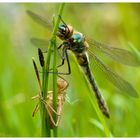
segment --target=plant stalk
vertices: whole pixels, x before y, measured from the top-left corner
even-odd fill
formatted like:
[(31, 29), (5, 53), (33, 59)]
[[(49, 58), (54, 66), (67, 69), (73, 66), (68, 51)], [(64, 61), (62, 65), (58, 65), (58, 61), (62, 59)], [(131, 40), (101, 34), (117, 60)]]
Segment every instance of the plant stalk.
[[(56, 112), (57, 112), (57, 74), (53, 74), (53, 107)], [(54, 49), (53, 64), (53, 72), (56, 73), (57, 73), (57, 72), (56, 59), (57, 61), (56, 55), (57, 49), (56, 51), (57, 48), (56, 43), (56, 39), (54, 42)], [(54, 126), (53, 131), (53, 136), (56, 137), (57, 137), (57, 126)], [(57, 114), (55, 113), (53, 113), (53, 117), (56, 124), (57, 121)]]
[[(52, 49), (54, 45), (55, 44), (56, 44), (56, 33), (59, 25), (60, 19), (58, 15), (57, 18), (54, 26), (54, 28), (52, 34), (52, 36), (48, 47), (48, 51), (46, 60), (46, 64), (44, 65), (43, 70), (42, 83), (43, 87), (42, 92), (43, 90), (42, 94), (43, 94), (42, 96), (45, 101), (47, 96), (48, 90), (48, 85), (49, 75), (48, 71), (49, 73), (49, 68), (51, 57)], [(50, 126), (49, 120), (49, 116), (48, 116), (47, 112), (43, 103), (41, 103), (41, 109), (42, 125), (42, 137), (51, 137)], [(61, 16), (63, 11), (64, 5), (66, 4), (62, 3), (59, 8), (58, 14), (59, 15)], [(53, 82), (55, 82), (56, 84), (56, 77), (54, 76), (55, 78), (53, 78)], [(56, 89), (54, 85), (54, 90)], [(57, 92), (55, 91), (54, 91), (55, 93)], [(54, 46), (56, 47), (56, 45)], [(57, 74), (53, 74), (55, 75)]]

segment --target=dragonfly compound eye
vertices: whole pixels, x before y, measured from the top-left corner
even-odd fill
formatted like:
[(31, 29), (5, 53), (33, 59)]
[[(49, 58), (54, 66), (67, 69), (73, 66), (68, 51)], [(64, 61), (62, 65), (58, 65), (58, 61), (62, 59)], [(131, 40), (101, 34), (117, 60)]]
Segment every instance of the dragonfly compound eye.
[(59, 25), (57, 35), (61, 40), (69, 39), (72, 35), (73, 33), (73, 27), (69, 25), (67, 25), (61, 24), (63, 25)]
[(59, 25), (57, 33), (57, 35), (60, 39), (64, 40), (65, 38), (66, 30), (66, 26), (64, 25)]

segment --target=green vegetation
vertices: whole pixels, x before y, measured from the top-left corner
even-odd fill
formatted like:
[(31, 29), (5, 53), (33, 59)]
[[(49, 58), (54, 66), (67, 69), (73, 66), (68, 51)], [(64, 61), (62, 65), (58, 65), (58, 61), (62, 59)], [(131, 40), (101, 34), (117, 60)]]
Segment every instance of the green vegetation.
[[(37, 50), (30, 42), (30, 38), (35, 37), (46, 39), (48, 40), (53, 38), (52, 43), (55, 47), (55, 37), (51, 37), (53, 33), (36, 23), (26, 14), (26, 10), (31, 10), (51, 21), (55, 13), (55, 21), (59, 23), (57, 19), (58, 9), (61, 4), (35, 4), (31, 3), (29, 4), (23, 3), (25, 4), (0, 4), (0, 37), (1, 35), (0, 44), (1, 48), (0, 61), (1, 65), (0, 74), (1, 79), (0, 82), (0, 121), (1, 119), (0, 128), (0, 137), (7, 137), (15, 136), (20, 137), (34, 137), (41, 136), (42, 125), (41, 118), (39, 111), (33, 118), (32, 113), (37, 101), (32, 101), (31, 97), (39, 93), (38, 85), (33, 67), (31, 58), (35, 57), (38, 67), (39, 65)], [(124, 94), (119, 94), (119, 91), (106, 80), (104, 76), (97, 71), (93, 71), (93, 73), (100, 89), (109, 107), (111, 118), (107, 119), (103, 116), (97, 107), (94, 96), (89, 87), (89, 83), (87, 82), (83, 73), (79, 67), (73, 54), (69, 52), (72, 75), (62, 76), (69, 82), (69, 86), (67, 90), (67, 100), (64, 105), (63, 112), (58, 129), (53, 131), (55, 136), (62, 137), (106, 137), (110, 136), (117, 137), (115, 136), (124, 137), (136, 137), (140, 136), (139, 128), (140, 120), (140, 104), (139, 100)], [(95, 39), (101, 42), (117, 47), (131, 50), (136, 57), (140, 60), (139, 54), (140, 48), (139, 36), (140, 30), (140, 20), (139, 15), (140, 4), (74, 4), (70, 3), (65, 5), (62, 17), (65, 22), (73, 26), (77, 30), (81, 32), (91, 39)], [(131, 83), (139, 93), (140, 89), (139, 85), (140, 81), (140, 74), (139, 67), (130, 67), (119, 64), (104, 56), (101, 56), (102, 60), (110, 67), (121, 75), (125, 79)], [(48, 81), (48, 87), (43, 91), (52, 90), (56, 92), (56, 75), (50, 74)], [(55, 70), (56, 66), (56, 59), (60, 64), (60, 57), (56, 55), (52, 56), (51, 62), (48, 57), (50, 57), (47, 52), (45, 60), (52, 65)], [(65, 73), (67, 71), (67, 64), (57, 70)], [(60, 39), (56, 39), (58, 43), (56, 45), (60, 43)], [(38, 71), (42, 71), (41, 66)], [(43, 78), (45, 74), (41, 74)], [(43, 134), (44, 136), (48, 136), (47, 134)], [(46, 133), (45, 128), (43, 133)]]
[[(46, 63), (43, 68), (42, 85), (43, 85), (42, 89), (43, 93), (43, 95), (42, 95), (44, 100), (45, 100), (47, 95), (48, 89), (49, 79), (49, 75), (48, 70), (49, 72), (49, 67), (51, 59), (52, 48), (54, 48), (54, 53), (55, 51), (54, 55), (53, 70), (54, 73), (58, 72), (56, 70), (56, 48), (57, 50), (56, 43), (56, 35), (57, 29), (59, 25), (60, 20), (59, 16), (58, 17), (57, 15), (57, 20), (56, 20), (52, 34), (52, 36), (50, 40), (50, 45), (49, 43), (48, 49)], [(41, 115), (42, 119), (42, 136), (50, 137), (51, 136), (50, 132), (49, 117), (45, 116), (46, 112), (45, 107), (42, 102), (42, 117)], [(57, 102), (56, 104), (57, 96), (57, 92), (56, 94), (57, 90), (56, 88), (57, 75), (55, 74), (53, 74), (53, 92), (54, 90), (53, 98), (53, 102), (54, 110), (57, 110)], [(65, 4), (61, 4), (60, 8), (58, 12), (58, 15), (60, 15), (61, 16), (63, 11), (64, 5)], [(54, 132), (54, 136), (57, 136), (57, 129), (55, 126), (53, 129)], [(55, 121), (56, 123), (56, 117), (57, 119), (55, 112), (54, 114)]]

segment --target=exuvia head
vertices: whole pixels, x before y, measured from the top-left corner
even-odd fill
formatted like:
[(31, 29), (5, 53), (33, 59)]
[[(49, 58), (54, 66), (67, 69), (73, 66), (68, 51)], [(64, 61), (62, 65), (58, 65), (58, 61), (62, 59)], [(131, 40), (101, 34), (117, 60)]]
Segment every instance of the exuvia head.
[(64, 24), (60, 24), (62, 25), (59, 25), (57, 33), (57, 35), (61, 40), (65, 40), (70, 38), (72, 36), (73, 32), (73, 27), (69, 25)]

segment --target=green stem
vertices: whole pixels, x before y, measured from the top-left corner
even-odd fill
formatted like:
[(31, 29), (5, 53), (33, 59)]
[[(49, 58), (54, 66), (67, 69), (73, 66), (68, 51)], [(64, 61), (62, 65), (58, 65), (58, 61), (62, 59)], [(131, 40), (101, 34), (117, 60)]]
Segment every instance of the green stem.
[[(57, 112), (57, 83), (56, 85), (57, 81), (57, 75), (55, 74), (53, 74), (53, 107), (56, 112)], [(54, 44), (54, 50), (53, 65), (53, 72), (56, 73), (57, 72), (56, 59), (56, 50), (57, 52), (56, 48), (57, 49), (56, 45), (56, 41), (54, 40), (55, 41)], [(54, 137), (57, 137), (57, 127), (54, 127), (53, 130)], [(53, 117), (55, 122), (57, 122), (57, 114), (55, 113), (53, 113)]]
[[(54, 44), (56, 36), (56, 33), (59, 25), (60, 19), (58, 16), (57, 17), (54, 27), (52, 34), (52, 35), (49, 46), (48, 45), (48, 50), (46, 62), (45, 66), (43, 68), (43, 77), (42, 79), (43, 91), (42, 95), (44, 100), (46, 100), (47, 95), (48, 91), (48, 83), (49, 75), (48, 71), (49, 73), (49, 68), (51, 57), (52, 48)], [(42, 102), (41, 106), (41, 110), (42, 122), (42, 136), (45, 137), (49, 137), (51, 136), (50, 129), (49, 117), (45, 109), (45, 107)], [(58, 13), (58, 15), (60, 15), (61, 16), (63, 11), (64, 5), (64, 4), (63, 2), (60, 6)], [(54, 77), (54, 81), (52, 82), (55, 82), (56, 81)], [(55, 90), (54, 92), (56, 92)]]
[(96, 102), (95, 97), (94, 99), (91, 91), (90, 94), (88, 94), (90, 100), (92, 105), (94, 108), (97, 114), (97, 115), (99, 118), (104, 128), (104, 132), (106, 136), (107, 137), (111, 137), (111, 132), (110, 132), (105, 120), (103, 115), (99, 109), (99, 108)]

